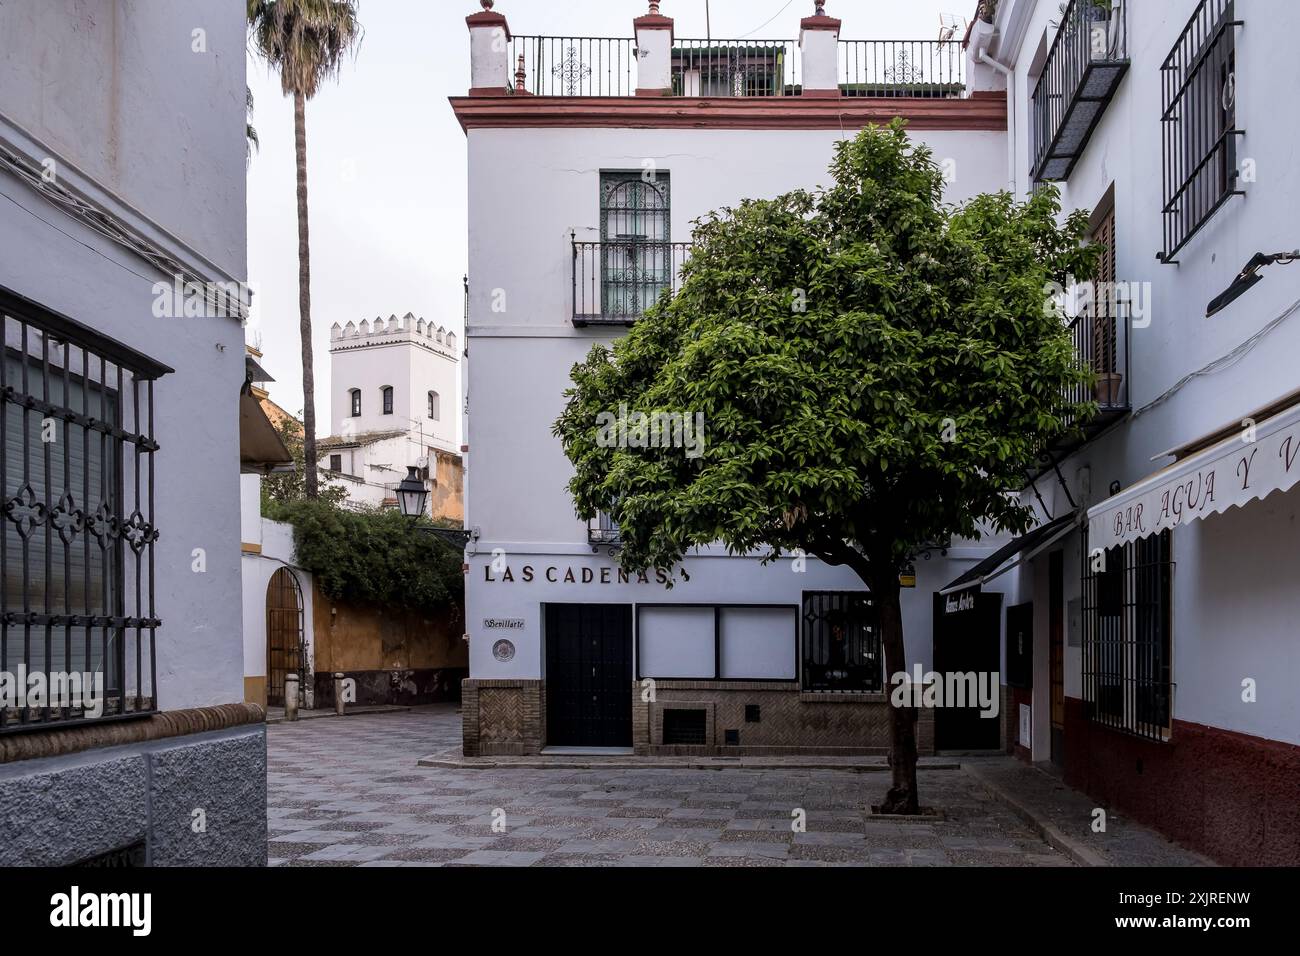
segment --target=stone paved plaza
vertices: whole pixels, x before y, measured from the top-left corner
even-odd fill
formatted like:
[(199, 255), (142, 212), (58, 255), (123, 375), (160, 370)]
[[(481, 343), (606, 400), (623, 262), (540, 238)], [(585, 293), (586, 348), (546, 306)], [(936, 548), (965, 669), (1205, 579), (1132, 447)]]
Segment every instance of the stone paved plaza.
[[(1029, 826), (961, 770), (922, 771), (923, 803), (943, 809), (947, 819), (904, 823), (868, 819), (870, 803), (878, 803), (888, 785), (887, 773), (832, 770), (523, 769), (457, 769), (416, 767), (418, 757), (457, 745), (460, 733), (459, 715), (450, 706), (391, 713), (275, 724), (269, 726), (269, 855), (271, 865), (391, 865), (649, 866), (998, 865), (1071, 866), (1070, 859), (1046, 844)], [(806, 811), (806, 833), (791, 830), (794, 809)]]

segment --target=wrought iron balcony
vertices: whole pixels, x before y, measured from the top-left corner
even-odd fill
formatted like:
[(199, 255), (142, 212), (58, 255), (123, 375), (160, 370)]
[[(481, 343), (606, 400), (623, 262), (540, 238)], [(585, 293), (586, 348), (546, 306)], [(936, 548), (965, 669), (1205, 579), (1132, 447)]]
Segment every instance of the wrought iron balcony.
[(1033, 177), (1043, 181), (1067, 179), (1131, 63), (1127, 56), (1126, 0), (1070, 0), (1062, 15), (1060, 25), (1033, 95)]
[(575, 326), (606, 325), (632, 325), (663, 293), (679, 289), (681, 268), (690, 253), (691, 244), (654, 241), (636, 237), (620, 237), (604, 242), (573, 242), (573, 322)]
[(597, 548), (601, 546), (616, 547), (621, 543), (621, 535), (617, 524), (604, 512), (599, 512), (596, 516), (588, 521), (588, 543)]
[(1132, 323), (1132, 309), (1127, 297), (1126, 283), (1116, 283), (1093, 294), (1077, 316), (1068, 320), (1076, 361), (1093, 374), (1093, 385), (1079, 384), (1066, 390), (1062, 398), (1071, 405), (1094, 402), (1095, 412), (1086, 418), (1069, 417), (1070, 432), (1044, 448), (1038, 462), (1028, 475), (1031, 481), (1052, 468), (1057, 463), (1092, 440), (1131, 411), (1130, 347)]
[(799, 91), (797, 42), (790, 40), (681, 40), (676, 41), (672, 55), (672, 91), (675, 96), (708, 97), (760, 97), (797, 95)]

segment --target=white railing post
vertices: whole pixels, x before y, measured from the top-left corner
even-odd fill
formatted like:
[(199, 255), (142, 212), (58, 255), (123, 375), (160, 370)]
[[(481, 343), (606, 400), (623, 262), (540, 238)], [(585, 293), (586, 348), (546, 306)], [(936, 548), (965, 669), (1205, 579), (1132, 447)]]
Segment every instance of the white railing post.
[(842, 21), (826, 15), (824, 0), (818, 0), (814, 15), (801, 20), (800, 40), (802, 83), (802, 95), (813, 97), (840, 97), (839, 72), (839, 40)]
[(637, 51), (638, 70), (636, 96), (667, 96), (672, 94), (672, 53), (674, 38), (674, 19), (660, 14), (660, 0), (650, 0), (648, 14), (637, 18), (633, 22)]
[(468, 16), (466, 20), (470, 32), (471, 54), (471, 81), (469, 96), (508, 96), (510, 65), (509, 61), (511, 33), (505, 16), (493, 11), (494, 0), (480, 0), (482, 11)]

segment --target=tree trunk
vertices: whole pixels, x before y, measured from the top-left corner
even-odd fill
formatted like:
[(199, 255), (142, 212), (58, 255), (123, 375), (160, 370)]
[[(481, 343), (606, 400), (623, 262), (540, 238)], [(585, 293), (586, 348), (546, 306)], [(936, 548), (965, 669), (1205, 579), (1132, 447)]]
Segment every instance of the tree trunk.
[(318, 494), (318, 478), (314, 397), (314, 376), (311, 319), (310, 272), (305, 115), (305, 97), (300, 93), (294, 93), (294, 99), (298, 229), (299, 239), (299, 289), (300, 327), (304, 401), (303, 416), (304, 490), (307, 498), (316, 498)]
[[(917, 711), (915, 706), (893, 706), (891, 701), (891, 744), (890, 761), (892, 784), (881, 807), (883, 813), (914, 814), (919, 812), (916, 769), (918, 756), (915, 726)], [(890, 690), (889, 677), (907, 671), (901, 611), (900, 590), (897, 573), (882, 573), (877, 576), (873, 590), (879, 614), (886, 669), (886, 693)]]
[[(889, 729), (891, 733), (891, 747), (889, 751), (889, 768), (893, 776), (892, 784), (880, 808), (882, 813), (920, 813), (917, 801), (917, 707), (907, 706), (889, 708)], [(889, 677), (907, 671), (907, 654), (902, 641), (902, 606), (898, 596), (898, 575), (894, 574), (879, 586), (880, 635), (885, 651), (885, 671)]]

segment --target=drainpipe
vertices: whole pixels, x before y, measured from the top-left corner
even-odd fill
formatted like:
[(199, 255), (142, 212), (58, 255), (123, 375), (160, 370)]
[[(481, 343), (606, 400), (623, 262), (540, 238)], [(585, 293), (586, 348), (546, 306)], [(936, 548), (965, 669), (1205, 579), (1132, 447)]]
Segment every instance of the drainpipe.
[(1018, 162), (1019, 156), (1015, 109), (1014, 88), (1014, 74), (1011, 69), (988, 54), (988, 44), (994, 34), (978, 49), (977, 60), (991, 67), (1005, 77), (1007, 89), (1007, 112), (1012, 140), (1012, 158), (1010, 166), (1011, 180), (1014, 194), (1018, 193), (1017, 187)]

